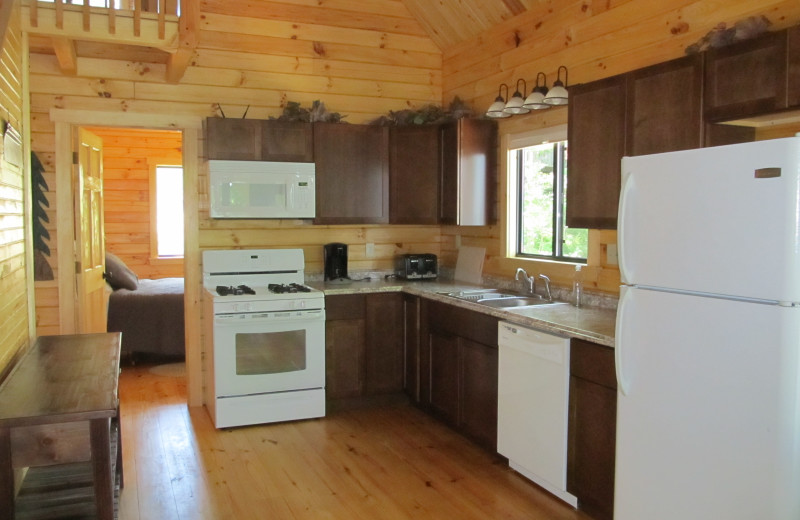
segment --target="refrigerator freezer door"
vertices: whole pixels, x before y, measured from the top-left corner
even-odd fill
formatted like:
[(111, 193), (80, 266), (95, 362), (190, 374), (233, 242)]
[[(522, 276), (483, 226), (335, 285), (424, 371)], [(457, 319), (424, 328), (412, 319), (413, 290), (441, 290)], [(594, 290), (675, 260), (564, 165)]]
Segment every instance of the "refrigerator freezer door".
[(800, 355), (800, 309), (624, 287), (618, 313), (617, 341), (619, 372), (627, 393), (618, 393), (615, 498), (615, 520), (698, 520), (703, 519), (750, 520), (754, 519), (793, 520), (800, 518)]
[(622, 162), (622, 183), (619, 220), (619, 261), (623, 283), (749, 298), (793, 302), (800, 302), (800, 203), (800, 137), (636, 157), (625, 157)]

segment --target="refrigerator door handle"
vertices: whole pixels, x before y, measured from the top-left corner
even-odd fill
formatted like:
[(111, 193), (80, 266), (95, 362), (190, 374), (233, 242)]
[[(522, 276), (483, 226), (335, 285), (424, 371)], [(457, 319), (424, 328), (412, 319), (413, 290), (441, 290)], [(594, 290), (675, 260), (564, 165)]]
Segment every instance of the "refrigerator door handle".
[(625, 176), (620, 196), (618, 218), (618, 265), (620, 272), (622, 282), (626, 284), (629, 279), (627, 275), (626, 252), (625, 244), (626, 244), (625, 234), (626, 224), (626, 216), (628, 212), (630, 195), (633, 190), (633, 175), (629, 174)]
[(615, 327), (615, 346), (614, 350), (615, 358), (615, 369), (617, 381), (617, 385), (619, 392), (623, 395), (628, 395), (629, 383), (624, 374), (623, 355), (623, 336), (626, 305), (629, 298), (629, 289), (622, 285)]

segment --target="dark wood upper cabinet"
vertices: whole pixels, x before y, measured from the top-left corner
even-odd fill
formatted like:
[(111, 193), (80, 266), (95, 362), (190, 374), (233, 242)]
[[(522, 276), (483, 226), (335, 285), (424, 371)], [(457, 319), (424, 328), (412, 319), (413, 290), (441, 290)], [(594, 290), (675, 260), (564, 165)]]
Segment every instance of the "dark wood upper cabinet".
[(496, 222), (497, 148), (497, 125), (495, 121), (463, 118), (456, 121), (442, 125), (440, 137), (441, 154), (439, 222), (443, 224), (456, 225), (488, 225)]
[(696, 148), (703, 146), (702, 84), (703, 80), (703, 54), (697, 54), (634, 71), (627, 76), (626, 155), (641, 155)]
[(313, 127), (312, 123), (271, 120), (265, 120), (262, 126), (262, 145), (261, 160), (287, 162), (314, 162), (313, 133)]
[(260, 160), (262, 145), (262, 120), (248, 119), (206, 118), (206, 151), (208, 160)]
[(206, 139), (207, 159), (214, 160), (276, 161), (287, 162), (313, 162), (313, 128), (311, 123), (250, 119), (206, 118)]
[(771, 113), (787, 108), (787, 30), (765, 34), (760, 37), (717, 49), (712, 49), (706, 52), (704, 95), (704, 112), (708, 121), (713, 122), (735, 119)]
[(616, 229), (620, 184), (620, 161), (625, 151), (626, 82), (624, 74), (605, 79), (571, 87), (568, 113), (568, 169), (566, 223), (569, 228)]
[(390, 131), (389, 161), (390, 183), (390, 223), (395, 224), (437, 224), (439, 217), (439, 172), (440, 162), (439, 127), (435, 125), (392, 127)]
[(379, 126), (326, 123), (314, 123), (314, 154), (316, 166), (316, 224), (338, 224), (389, 223), (389, 185), (388, 128)]
[(789, 107), (794, 108), (800, 107), (800, 25), (787, 29), (787, 36), (788, 86), (787, 97)]

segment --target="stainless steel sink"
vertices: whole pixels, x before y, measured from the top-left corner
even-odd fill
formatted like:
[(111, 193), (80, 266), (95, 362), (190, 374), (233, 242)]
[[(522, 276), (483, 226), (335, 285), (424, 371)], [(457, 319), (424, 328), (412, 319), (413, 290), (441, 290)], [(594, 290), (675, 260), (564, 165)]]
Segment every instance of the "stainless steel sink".
[(477, 289), (473, 290), (468, 290), (444, 293), (448, 296), (463, 300), (474, 302), (494, 308), (507, 308), (550, 305), (555, 305), (565, 303), (548, 300), (539, 295), (523, 295), (518, 293), (508, 292), (504, 292), (497, 289)]
[(538, 306), (559, 305), (566, 304), (566, 302), (559, 302), (545, 299), (539, 296), (533, 296), (529, 297), (514, 297), (495, 299), (478, 300), (478, 303), (494, 308), (513, 308)]

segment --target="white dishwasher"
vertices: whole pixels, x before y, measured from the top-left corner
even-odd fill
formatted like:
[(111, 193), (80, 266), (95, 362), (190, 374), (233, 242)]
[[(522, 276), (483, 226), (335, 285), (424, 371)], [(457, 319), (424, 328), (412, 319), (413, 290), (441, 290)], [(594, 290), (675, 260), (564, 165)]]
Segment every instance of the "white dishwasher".
[(500, 322), (498, 330), (499, 356), (498, 395), (498, 422), (497, 445), (498, 453), (508, 458), (510, 467), (572, 506), (577, 508), (577, 498), (566, 492), (569, 376), (569, 339), (533, 330), (508, 322)]

